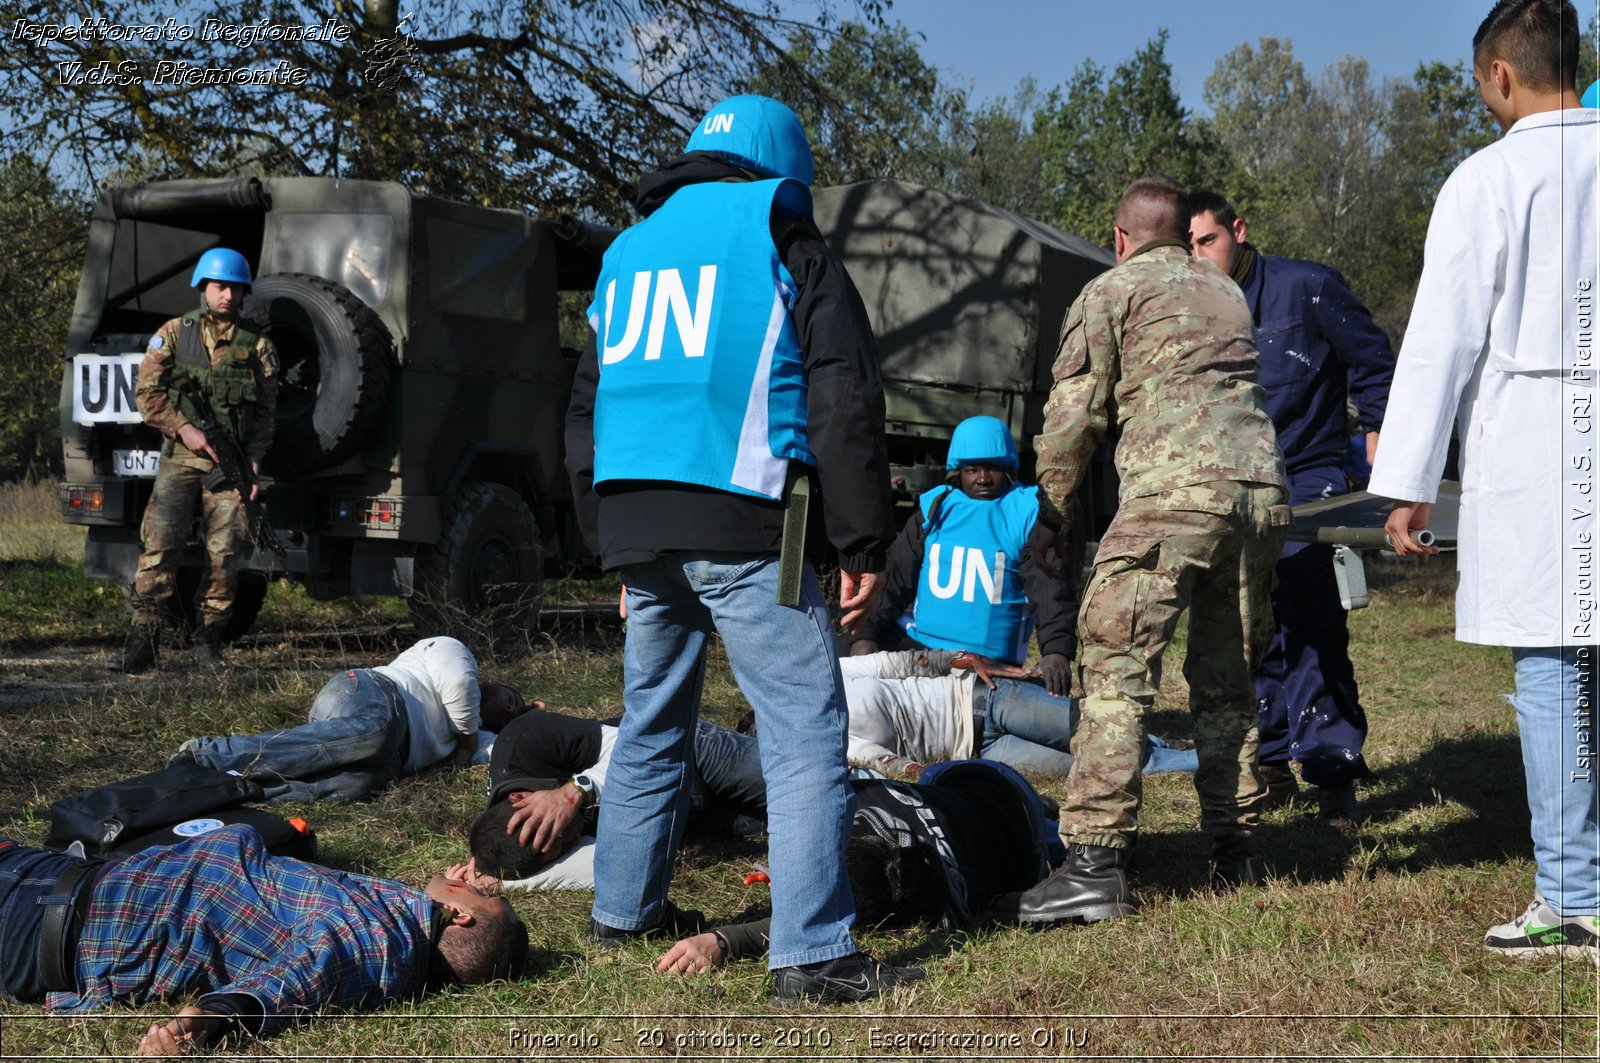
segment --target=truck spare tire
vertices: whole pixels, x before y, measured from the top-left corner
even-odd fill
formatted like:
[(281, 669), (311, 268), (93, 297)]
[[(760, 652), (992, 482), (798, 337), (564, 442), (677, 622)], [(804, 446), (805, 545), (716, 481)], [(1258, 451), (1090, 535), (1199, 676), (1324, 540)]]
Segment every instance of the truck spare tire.
[(461, 486), (445, 516), (443, 530), (435, 545), (419, 548), (416, 557), (416, 585), (409, 604), (420, 635), (451, 634), (482, 654), (511, 654), (527, 648), (537, 625), (543, 597), (543, 555), (540, 532), (533, 514), (518, 493), (506, 485), (489, 482), (469, 482)]
[(242, 316), (272, 339), (277, 351), (279, 378), (275, 435), (263, 469), (282, 475), (305, 473), (342, 461), (356, 452), (381, 417), (389, 389), (394, 342), (378, 314), (343, 286), (319, 277), (292, 272), (259, 277), (244, 303)]

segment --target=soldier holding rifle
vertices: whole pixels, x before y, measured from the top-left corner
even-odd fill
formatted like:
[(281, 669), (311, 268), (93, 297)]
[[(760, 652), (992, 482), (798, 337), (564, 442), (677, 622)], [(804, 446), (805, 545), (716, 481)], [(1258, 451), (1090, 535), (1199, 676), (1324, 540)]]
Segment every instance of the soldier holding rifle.
[[(239, 309), (252, 278), (248, 262), (236, 251), (217, 247), (201, 255), (190, 284), (201, 291), (200, 308), (164, 324), (153, 336), (140, 367), (135, 396), (142, 418), (164, 434), (161, 464), (140, 531), (144, 549), (138, 563), (132, 595), (133, 624), (119, 667), (129, 675), (145, 671), (157, 660), (163, 627), (169, 623), (178, 567), (199, 502), (210, 572), (199, 605), (201, 625), (195, 636), (198, 655), (212, 662), (220, 661), (221, 634), (233, 607), (241, 548), (248, 538), (245, 508), (257, 501), (259, 465), (272, 440), (277, 396), (277, 362), (272, 342), (239, 322)], [(257, 535), (264, 546), (272, 546), (270, 531), (257, 513)], [(241, 451), (249, 469), (240, 470), (232, 447)], [(233, 461), (221, 461), (219, 448)]]

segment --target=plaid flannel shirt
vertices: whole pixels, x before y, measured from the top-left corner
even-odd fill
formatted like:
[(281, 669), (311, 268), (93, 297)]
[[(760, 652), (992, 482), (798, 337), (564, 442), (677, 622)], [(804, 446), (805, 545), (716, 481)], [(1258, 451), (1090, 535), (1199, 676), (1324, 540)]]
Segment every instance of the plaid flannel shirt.
[(292, 859), (270, 856), (254, 827), (234, 824), (178, 846), (148, 850), (115, 864), (96, 885), (77, 950), (76, 969), (82, 993), (50, 993), (46, 1002), (49, 1009), (68, 1012), (96, 1010), (117, 999), (137, 1003), (196, 993), (203, 1008), (211, 997), (225, 1012), (241, 1010), (225, 998), (242, 994), (254, 999), (264, 1019), (257, 1032), (266, 1035), (323, 1007), (369, 1008), (422, 990), (430, 965), (434, 903), (425, 893), (397, 882), (346, 873)]

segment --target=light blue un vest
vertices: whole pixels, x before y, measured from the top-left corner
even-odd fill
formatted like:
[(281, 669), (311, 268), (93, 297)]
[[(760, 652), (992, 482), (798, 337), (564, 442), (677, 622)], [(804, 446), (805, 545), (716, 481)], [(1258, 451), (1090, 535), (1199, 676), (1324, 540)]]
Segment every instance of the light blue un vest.
[(622, 233), (607, 251), (588, 316), (597, 338), (600, 370), (595, 409), (595, 484), (613, 480), (658, 480), (700, 485), (770, 499), (782, 498), (790, 459), (815, 465), (806, 437), (806, 391), (800, 349), (789, 313), (798, 290), (778, 256), (770, 232), (773, 199), (809, 195), (799, 182), (772, 180), (749, 183), (706, 183), (681, 187), (652, 216)]
[(943, 485), (920, 495), (924, 522), (924, 554), (913, 611), (906, 630), (911, 637), (931, 648), (974, 651), (1003, 662), (1020, 663), (1026, 658), (1032, 623), (1018, 562), (1038, 515), (1038, 488), (1018, 486), (996, 500), (974, 500), (953, 486)]

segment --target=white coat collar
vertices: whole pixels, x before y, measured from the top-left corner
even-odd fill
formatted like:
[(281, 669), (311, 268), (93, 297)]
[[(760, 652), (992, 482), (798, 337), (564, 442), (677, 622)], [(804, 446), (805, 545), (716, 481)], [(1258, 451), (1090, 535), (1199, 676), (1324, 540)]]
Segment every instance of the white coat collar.
[(1515, 134), (1541, 128), (1561, 126), (1593, 125), (1600, 121), (1600, 109), (1580, 107), (1541, 112), (1526, 116), (1515, 123), (1504, 135), (1508, 137)]

